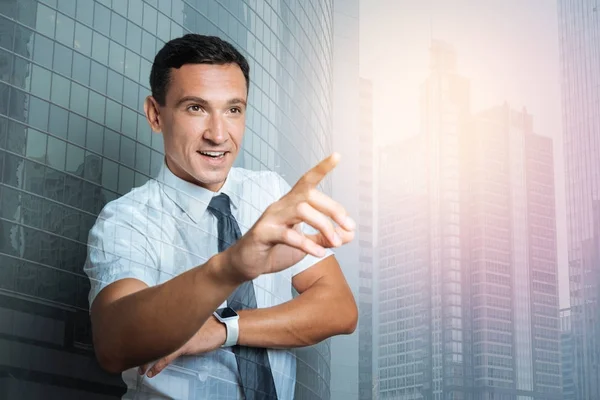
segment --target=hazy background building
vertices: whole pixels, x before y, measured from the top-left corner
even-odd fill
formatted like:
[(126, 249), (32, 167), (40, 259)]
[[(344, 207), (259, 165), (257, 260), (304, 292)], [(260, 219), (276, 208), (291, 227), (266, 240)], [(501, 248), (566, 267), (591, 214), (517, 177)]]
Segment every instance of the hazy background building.
[(382, 398), (433, 399), (517, 399), (519, 395), (537, 399), (560, 399), (560, 342), (557, 276), (553, 154), (552, 140), (534, 133), (532, 116), (525, 111), (514, 111), (507, 104), (471, 115), (468, 81), (457, 72), (455, 51), (448, 43), (432, 41), (430, 74), (422, 86), (421, 110), (422, 124), (421, 134), (399, 145), (382, 147), (379, 181), (379, 392)]
[(593, 1), (558, 0), (558, 33), (560, 57), (560, 80), (561, 88), (567, 216), (569, 283), (570, 287), (571, 324), (575, 349), (574, 360), (574, 376), (577, 399), (600, 398), (600, 309), (598, 305), (600, 286), (600, 210), (599, 206), (600, 196), (600, 142), (598, 138), (600, 127), (599, 87), (600, 83), (600, 53), (599, 49), (600, 27), (598, 4)]
[(359, 186), (358, 190), (359, 198), (358, 228), (359, 254), (359, 294), (358, 298), (359, 314), (359, 366), (359, 400), (372, 400), (373, 382), (373, 278), (374, 263), (373, 248), (375, 200), (374, 172), (375, 162), (373, 128), (373, 112), (372, 81), (360, 78), (360, 87), (359, 112), (360, 117), (359, 134)]

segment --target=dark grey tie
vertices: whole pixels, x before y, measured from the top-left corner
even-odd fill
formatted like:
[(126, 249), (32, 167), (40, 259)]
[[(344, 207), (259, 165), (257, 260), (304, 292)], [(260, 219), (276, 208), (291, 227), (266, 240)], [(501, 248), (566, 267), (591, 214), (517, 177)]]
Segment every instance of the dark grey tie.
[[(236, 357), (243, 392), (246, 400), (277, 399), (276, 391), (266, 349), (235, 345), (232, 349)], [(229, 197), (224, 193), (213, 197), (208, 207), (209, 211), (218, 219), (218, 249), (221, 253), (230, 246), (242, 236), (238, 224), (231, 212)], [(236, 310), (257, 308), (255, 293), (252, 281), (246, 281), (228, 298), (228, 306)]]

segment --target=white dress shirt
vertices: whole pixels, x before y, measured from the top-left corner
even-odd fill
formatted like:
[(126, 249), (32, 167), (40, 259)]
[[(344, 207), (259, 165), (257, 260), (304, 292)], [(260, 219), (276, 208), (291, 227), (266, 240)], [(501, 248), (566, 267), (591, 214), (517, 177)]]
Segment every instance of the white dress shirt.
[[(230, 196), (233, 214), (243, 235), (248, 231), (266, 208), (290, 190), (289, 184), (274, 171), (252, 171), (240, 168), (232, 168), (220, 192), (216, 193), (185, 181), (175, 176), (164, 163), (158, 176), (105, 206), (90, 232), (88, 240), (88, 255), (84, 269), (92, 283), (89, 298), (90, 306), (98, 293), (110, 283), (126, 278), (136, 278), (151, 286), (162, 283), (194, 267), (201, 265), (218, 252), (217, 219), (206, 209), (212, 197), (222, 192)], [(155, 377), (140, 376), (135, 368), (125, 371), (122, 376), (129, 389), (123, 399), (243, 399), (235, 356), (228, 347), (201, 355), (180, 357)], [(258, 308), (270, 307), (292, 300), (292, 277), (310, 267), (321, 259), (308, 255), (302, 261), (282, 272), (258, 276), (254, 283)], [(293, 399), (295, 385), (296, 361), (293, 351), (268, 349), (268, 355), (279, 400)], [(314, 232), (311, 227), (305, 226), (304, 232)], [(330, 249), (324, 257), (334, 254)]]

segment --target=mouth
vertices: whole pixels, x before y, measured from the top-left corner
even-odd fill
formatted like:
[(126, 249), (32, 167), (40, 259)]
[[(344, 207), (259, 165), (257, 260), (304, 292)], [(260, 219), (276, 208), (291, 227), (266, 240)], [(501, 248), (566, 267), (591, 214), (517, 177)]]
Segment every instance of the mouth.
[(198, 151), (198, 152), (200, 155), (214, 159), (219, 159), (224, 157), (227, 152), (225, 151)]

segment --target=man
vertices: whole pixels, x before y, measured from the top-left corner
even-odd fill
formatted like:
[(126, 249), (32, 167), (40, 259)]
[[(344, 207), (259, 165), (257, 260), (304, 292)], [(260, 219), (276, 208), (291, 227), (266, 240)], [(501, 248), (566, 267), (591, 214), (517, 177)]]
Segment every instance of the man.
[[(233, 46), (215, 37), (190, 34), (168, 42), (155, 57), (150, 79), (152, 93), (143, 104), (151, 129), (164, 135), (165, 162), (157, 177), (105, 206), (90, 233), (85, 270), (91, 280), (90, 307), (96, 356), (103, 368), (114, 373), (122, 372), (129, 389), (124, 398), (241, 399), (292, 399), (295, 385), (295, 358), (289, 348), (312, 345), (334, 335), (353, 333), (357, 322), (357, 306), (331, 249), (353, 240), (355, 224), (341, 206), (315, 188), (340, 158), (335, 153), (306, 173), (291, 189), (278, 174), (268, 171), (258, 172), (232, 167), (242, 142), (249, 85), (249, 63)], [(292, 299), (292, 285), (300, 295)]]

